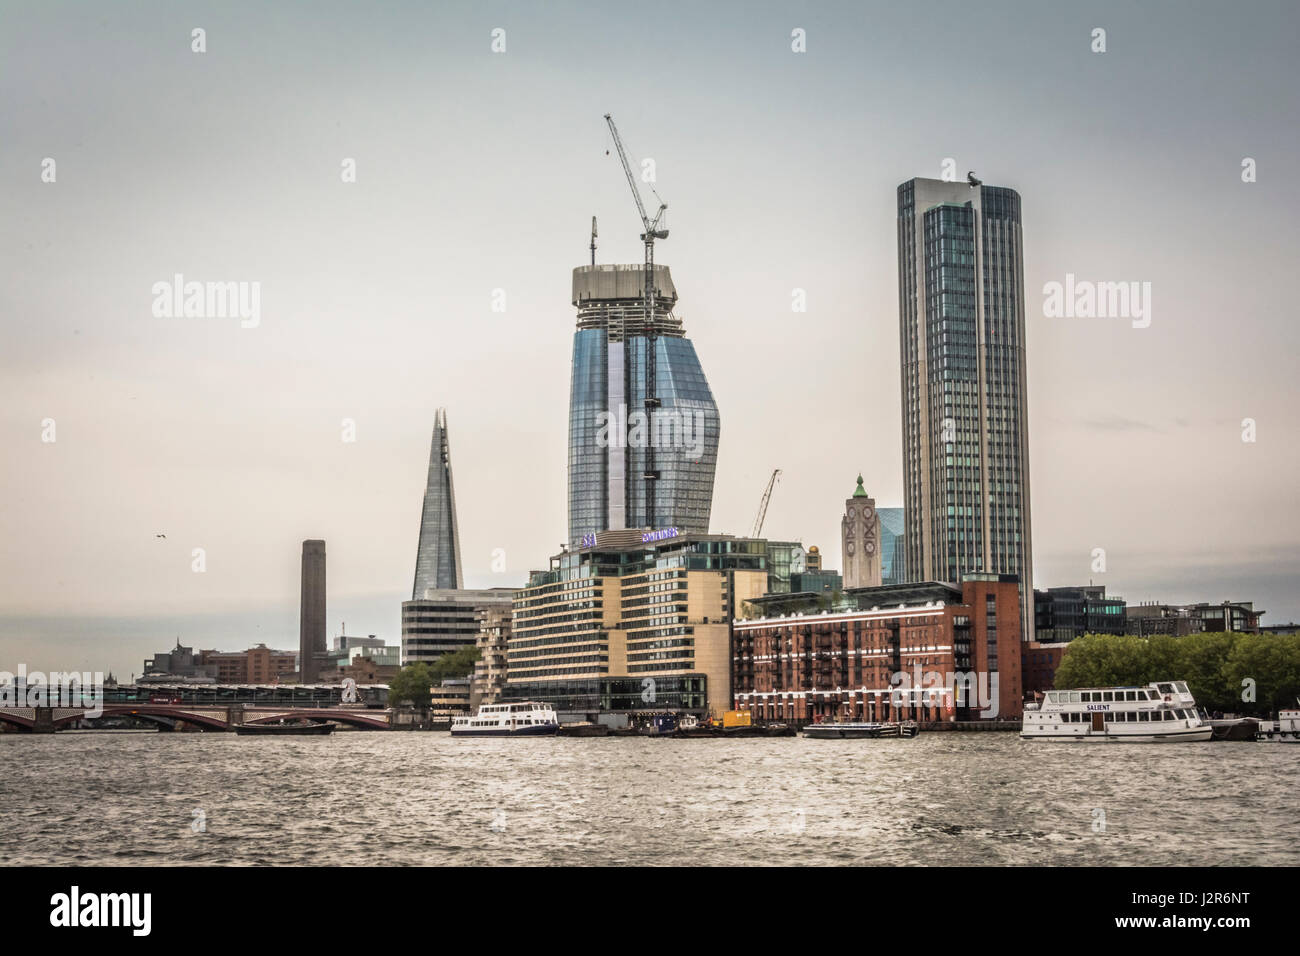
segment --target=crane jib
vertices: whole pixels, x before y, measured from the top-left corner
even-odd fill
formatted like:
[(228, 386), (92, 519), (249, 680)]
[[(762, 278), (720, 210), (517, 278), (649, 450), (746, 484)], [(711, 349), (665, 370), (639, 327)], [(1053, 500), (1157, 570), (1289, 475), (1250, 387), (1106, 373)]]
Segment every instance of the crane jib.
[[(604, 114), (643, 225), (643, 231), (640, 237), (644, 244), (644, 293), (643, 312), (646, 347), (645, 372), (645, 406), (648, 413), (661, 405), (657, 392), (657, 334), (656, 311), (657, 303), (654, 286), (654, 241), (668, 238), (668, 229), (658, 229), (667, 205), (661, 201), (654, 220), (649, 219), (623, 144), (611, 114)], [(650, 527), (656, 527), (656, 502), (655, 483), (659, 476), (656, 466), (654, 446), (650, 445), (645, 448), (646, 459), (643, 473), (645, 501), (645, 524)], [(594, 261), (594, 229), (593, 225), (593, 265)]]

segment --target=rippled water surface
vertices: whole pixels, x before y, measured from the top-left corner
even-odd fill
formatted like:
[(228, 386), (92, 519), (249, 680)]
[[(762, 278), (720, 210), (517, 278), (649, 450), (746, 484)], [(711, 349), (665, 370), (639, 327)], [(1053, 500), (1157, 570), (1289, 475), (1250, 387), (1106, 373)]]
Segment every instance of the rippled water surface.
[[(217, 734), (127, 734), (0, 735), (0, 851), (8, 863), (153, 864), (866, 864), (1300, 864), (1300, 827), (1294, 805), (1300, 745), (1218, 743), (1140, 746), (1028, 743), (1009, 733), (930, 733), (913, 740), (856, 740), (451, 739), (446, 733), (354, 733), (321, 738), (276, 739)], [(195, 809), (203, 810), (206, 832), (194, 833)]]

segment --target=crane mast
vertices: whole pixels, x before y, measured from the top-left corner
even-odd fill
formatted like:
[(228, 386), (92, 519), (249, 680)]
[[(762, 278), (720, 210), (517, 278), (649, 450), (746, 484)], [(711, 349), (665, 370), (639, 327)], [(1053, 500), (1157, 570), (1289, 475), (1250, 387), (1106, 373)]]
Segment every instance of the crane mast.
[(760, 536), (773, 489), (776, 481), (781, 473), (781, 469), (774, 469), (761, 500), (760, 507), (750, 537), (755, 538)]
[[(622, 142), (611, 114), (604, 114), (636, 204), (643, 228), (641, 236), (644, 246), (644, 275), (643, 306), (646, 347), (646, 395), (644, 404), (651, 437), (655, 413), (661, 404), (657, 394), (657, 341), (656, 300), (653, 271), (654, 263), (654, 241), (668, 238), (668, 230), (659, 228), (667, 205), (661, 201), (653, 221), (649, 218)], [(654, 443), (652, 438), (646, 444), (645, 468), (643, 474), (646, 505), (646, 522), (651, 528), (655, 527), (655, 490), (659, 472), (656, 468)]]

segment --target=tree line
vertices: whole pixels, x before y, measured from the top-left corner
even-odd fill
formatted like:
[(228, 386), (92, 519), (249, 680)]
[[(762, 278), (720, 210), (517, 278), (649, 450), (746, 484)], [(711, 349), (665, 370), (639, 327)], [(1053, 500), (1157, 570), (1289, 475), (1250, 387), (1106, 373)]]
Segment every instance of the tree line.
[(1154, 681), (1185, 680), (1197, 703), (1209, 710), (1261, 716), (1296, 707), (1300, 691), (1300, 635), (1253, 634), (1236, 632), (1206, 632), (1181, 637), (1087, 634), (1069, 643), (1054, 677), (1056, 689), (1116, 686), (1140, 686)]

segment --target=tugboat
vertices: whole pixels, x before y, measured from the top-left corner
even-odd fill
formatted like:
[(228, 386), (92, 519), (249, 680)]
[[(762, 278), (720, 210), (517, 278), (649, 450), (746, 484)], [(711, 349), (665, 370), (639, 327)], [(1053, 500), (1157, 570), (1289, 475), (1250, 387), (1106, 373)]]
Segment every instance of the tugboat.
[(1040, 704), (1026, 704), (1020, 737), (1025, 740), (1162, 743), (1209, 741), (1215, 730), (1199, 713), (1194, 698), (1184, 681), (1151, 682), (1147, 687), (1086, 688), (1048, 691)]
[(481, 705), (476, 716), (454, 717), (450, 730), (451, 736), (506, 736), (510, 737), (556, 735), (560, 726), (555, 710), (547, 703), (529, 702)]

